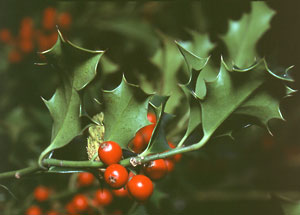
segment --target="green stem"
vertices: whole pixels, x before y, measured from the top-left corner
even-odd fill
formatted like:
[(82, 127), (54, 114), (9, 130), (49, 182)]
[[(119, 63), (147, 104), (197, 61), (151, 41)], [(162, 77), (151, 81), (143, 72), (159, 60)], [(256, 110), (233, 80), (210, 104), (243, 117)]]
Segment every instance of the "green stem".
[[(196, 150), (202, 147), (209, 140), (210, 136), (206, 134), (201, 140), (201, 141), (195, 144), (189, 146), (183, 147), (178, 147), (162, 153), (159, 153), (151, 155), (144, 157), (138, 157), (140, 156), (125, 159), (120, 161), (120, 164), (124, 166), (130, 166), (131, 164), (130, 160), (135, 160), (136, 163), (141, 164), (146, 163), (153, 160), (166, 158), (172, 156), (176, 154), (183, 153)], [(43, 165), (47, 166), (53, 166), (81, 168), (100, 168), (105, 166), (102, 162), (92, 161), (71, 161), (52, 159), (46, 159), (43, 161)]]
[(22, 177), (23, 176), (33, 173), (41, 169), (38, 165), (34, 165), (34, 166), (27, 167), (22, 169), (17, 170), (8, 172), (0, 173), (0, 179), (10, 178), (14, 177), (18, 179)]
[[(198, 143), (191, 145), (183, 147), (178, 147), (165, 152), (146, 156), (145, 157), (141, 156), (133, 157), (125, 159), (120, 161), (120, 164), (124, 166), (128, 166), (132, 165), (132, 161), (138, 165), (146, 163), (153, 160), (162, 159), (172, 156), (176, 154), (183, 153), (196, 150), (200, 148), (205, 145), (205, 144), (209, 139), (211, 135), (205, 135)], [(53, 159), (44, 159), (42, 162), (43, 166), (49, 166), (47, 167), (54, 166), (62, 167), (79, 168), (100, 168), (106, 166), (102, 162), (94, 161), (72, 161)], [(33, 166), (22, 169), (3, 173), (0, 173), (0, 179), (9, 178), (13, 177), (18, 178), (30, 174), (39, 170), (48, 171), (43, 169), (38, 165)]]

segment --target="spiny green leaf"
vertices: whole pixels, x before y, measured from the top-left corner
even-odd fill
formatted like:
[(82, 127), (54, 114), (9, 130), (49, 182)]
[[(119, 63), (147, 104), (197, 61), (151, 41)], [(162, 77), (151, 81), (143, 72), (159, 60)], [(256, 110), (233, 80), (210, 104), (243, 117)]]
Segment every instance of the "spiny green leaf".
[(166, 139), (165, 128), (167, 122), (173, 118), (173, 115), (165, 113), (164, 110), (167, 102), (169, 98), (168, 96), (160, 96), (156, 95), (152, 98), (151, 103), (152, 104), (155, 114), (156, 114), (157, 122), (155, 127), (151, 138), (147, 147), (144, 151), (140, 156), (144, 156), (153, 153), (159, 153), (170, 149)]
[(274, 16), (275, 12), (267, 6), (266, 2), (251, 2), (251, 12), (248, 14), (244, 14), (240, 20), (236, 21), (230, 21), (228, 31), (225, 35), (221, 37), (225, 43), (228, 49), (229, 55), (229, 59), (233, 60), (234, 64), (241, 68), (245, 68), (250, 66), (254, 61), (257, 56), (256, 49), (256, 44), (265, 32), (269, 29), (270, 25), (270, 19)]
[(201, 124), (201, 109), (199, 100), (193, 95), (195, 94), (190, 95), (191, 91), (184, 85), (181, 85), (182, 90), (184, 91), (186, 96), (188, 100), (189, 106), (189, 119), (187, 129), (185, 134), (182, 139), (180, 144), (182, 144), (187, 138), (194, 130), (195, 128)]
[[(186, 84), (188, 88), (194, 92), (197, 97), (202, 98), (205, 96), (206, 92), (205, 83), (204, 85), (204, 80), (208, 81), (213, 79), (217, 76), (216, 71), (213, 67), (209, 62), (209, 57), (207, 57), (212, 50), (215, 46), (210, 40), (208, 34), (201, 34), (194, 31), (189, 31), (193, 38), (192, 42), (183, 42), (177, 43), (179, 49), (183, 56), (188, 67), (189, 75), (189, 82), (190, 83)], [(203, 56), (203, 58), (198, 56)]]
[(177, 44), (179, 49), (184, 57), (187, 64), (190, 75), (188, 83), (184, 85), (181, 86), (185, 88), (186, 88), (193, 92), (195, 96), (199, 98), (203, 98), (206, 94), (206, 90), (204, 82), (204, 77), (200, 71), (204, 68), (207, 63), (209, 59), (210, 58), (202, 58), (195, 55), (189, 51), (187, 50), (178, 43)]
[(108, 58), (104, 55), (102, 58), (100, 63), (102, 67), (104, 75), (105, 74), (111, 74), (115, 72), (119, 69), (119, 66), (113, 62)]
[(160, 84), (161, 88), (158, 92), (162, 95), (170, 95), (170, 98), (166, 107), (166, 111), (169, 112), (173, 111), (175, 107), (179, 104), (180, 100), (183, 96), (182, 93), (178, 87), (177, 83), (178, 83), (176, 74), (183, 62), (183, 58), (178, 51), (173, 39), (161, 33), (159, 33), (163, 43), (163, 47), (159, 49), (153, 57), (152, 56), (151, 62), (155, 65), (160, 69), (162, 75)]
[(129, 141), (134, 137), (136, 132), (141, 128), (149, 124), (149, 122), (147, 119), (147, 112), (150, 96), (142, 91), (138, 86), (130, 84), (126, 81), (124, 75), (121, 83), (118, 87), (111, 91), (104, 91), (103, 95), (104, 113), (105, 135), (104, 139), (106, 140), (114, 141), (120, 144), (121, 147), (126, 148)]
[(69, 42), (64, 40), (59, 31), (58, 34), (58, 38), (56, 44), (50, 49), (42, 53), (47, 59), (50, 65), (53, 66), (60, 76), (61, 82), (55, 93), (50, 100), (44, 100), (45, 103), (53, 119), (53, 123), (51, 141), (50, 145), (42, 152), (39, 159), (39, 163), (41, 164), (42, 159), (49, 154), (49, 152), (67, 145), (71, 140), (81, 132), (80, 117), (80, 113), (81, 103), (78, 91), (82, 90), (86, 85), (92, 81), (96, 74), (96, 69), (101, 56), (103, 55), (103, 51), (92, 51), (78, 47)]
[[(222, 58), (221, 68), (216, 80), (206, 83), (207, 89), (207, 95), (202, 101), (200, 99), (202, 115), (202, 124), (204, 135), (208, 136), (212, 135), (217, 128), (227, 119), (233, 114), (245, 114), (248, 116), (255, 117), (262, 124), (268, 127), (267, 122), (273, 118), (281, 118), (281, 114), (278, 113), (279, 109), (279, 100), (281, 99), (286, 88), (280, 79), (287, 81), (292, 81), (287, 75), (280, 77), (271, 72), (267, 67), (265, 60), (261, 60), (249, 68), (242, 70), (237, 69), (229, 70)], [(275, 94), (273, 93), (274, 89), (277, 89)]]

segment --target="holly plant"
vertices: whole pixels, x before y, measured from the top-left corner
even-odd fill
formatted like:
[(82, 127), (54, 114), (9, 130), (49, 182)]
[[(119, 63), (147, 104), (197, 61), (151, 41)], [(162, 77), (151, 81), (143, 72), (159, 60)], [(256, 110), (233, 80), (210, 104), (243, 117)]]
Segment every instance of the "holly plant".
[[(77, 194), (66, 208), (68, 214), (97, 211), (104, 214), (112, 199), (112, 192), (119, 198), (130, 195), (134, 202), (128, 210), (127, 214), (148, 214), (143, 204), (153, 195), (162, 195), (154, 191), (159, 179), (172, 172), (176, 163), (181, 159), (182, 154), (198, 150), (216, 138), (234, 137), (233, 133), (236, 129), (251, 125), (258, 125), (272, 133), (269, 123), (272, 119), (283, 119), (279, 106), (282, 99), (295, 91), (286, 85), (294, 80), (288, 75), (288, 68), (280, 72), (271, 70), (266, 59), (260, 57), (256, 51), (257, 42), (268, 29), (275, 13), (263, 2), (251, 2), (251, 11), (236, 21), (230, 21), (227, 33), (219, 37), (229, 51), (218, 57), (218, 65), (214, 64), (209, 55), (216, 45), (211, 42), (208, 35), (188, 30), (193, 39), (189, 41), (176, 41), (161, 32), (157, 33), (162, 41), (162, 46), (149, 61), (156, 67), (161, 75), (160, 86), (157, 90), (140, 75), (141, 87), (129, 82), (124, 73), (118, 86), (112, 89), (102, 89), (95, 98), (88, 98), (87, 90), (98, 73), (103, 76), (107, 73), (99, 65), (106, 53), (105, 51), (94, 51), (79, 47), (67, 40), (59, 30), (56, 43), (49, 49), (40, 53), (46, 59), (45, 63), (39, 64), (39, 68), (51, 68), (53, 75), (59, 77), (59, 84), (51, 98), (42, 98), (53, 120), (51, 137), (46, 148), (42, 150), (36, 162), (25, 168), (0, 174), (0, 179), (13, 178), (21, 179), (27, 175), (53, 173), (79, 173), (79, 183), (82, 188), (97, 183), (93, 180), (98, 179), (99, 185), (93, 201), (84, 195)], [(71, 160), (58, 155), (61, 150), (65, 150), (74, 144), (80, 144), (86, 159)], [(43, 187), (35, 190), (35, 197), (39, 202), (47, 201), (49, 192), (47, 188)], [(91, 113), (87, 107), (85, 100), (93, 101), (97, 108), (97, 113)], [(41, 214), (37, 205), (27, 208), (27, 214)], [(178, 131), (175, 138), (170, 138), (170, 133), (174, 132), (167, 127), (173, 122)], [(178, 72), (188, 80), (184, 82), (177, 77)], [(178, 106), (184, 107), (184, 111), (176, 112)], [(64, 210), (58, 206), (58, 211)]]

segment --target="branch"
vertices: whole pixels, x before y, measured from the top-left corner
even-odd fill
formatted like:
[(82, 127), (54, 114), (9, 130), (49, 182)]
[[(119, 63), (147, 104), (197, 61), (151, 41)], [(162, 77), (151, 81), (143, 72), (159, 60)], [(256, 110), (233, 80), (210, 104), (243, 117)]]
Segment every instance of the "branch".
[(19, 179), (24, 176), (35, 172), (41, 169), (37, 164), (33, 166), (32, 166), (17, 170), (8, 172), (0, 173), (0, 179), (10, 178), (14, 177), (18, 179)]
[[(134, 166), (141, 165), (150, 161), (160, 159), (166, 158), (172, 156), (176, 154), (183, 153), (196, 150), (202, 147), (209, 140), (210, 136), (204, 136), (198, 143), (188, 146), (182, 147), (178, 147), (165, 152), (146, 156), (144, 157), (140, 155), (135, 157), (128, 158), (120, 161), (120, 164), (124, 166)], [(53, 159), (44, 159), (42, 162), (43, 166), (49, 166), (47, 167), (54, 166), (62, 167), (79, 168), (100, 168), (106, 166), (102, 162), (94, 161), (73, 161)], [(42, 168), (36, 164), (36, 165), (22, 169), (8, 172), (0, 173), (0, 179), (16, 177), (18, 179), (24, 176), (35, 172), (39, 170), (46, 172), (48, 170)]]

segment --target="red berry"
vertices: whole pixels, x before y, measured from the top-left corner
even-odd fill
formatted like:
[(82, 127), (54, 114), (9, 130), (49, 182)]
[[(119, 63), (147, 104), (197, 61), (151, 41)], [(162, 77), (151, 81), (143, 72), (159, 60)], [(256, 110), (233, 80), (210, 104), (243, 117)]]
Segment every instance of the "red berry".
[(157, 120), (156, 119), (156, 115), (154, 113), (150, 112), (147, 114), (148, 121), (149, 120), (151, 123), (156, 124)]
[(145, 141), (144, 142), (144, 138), (143, 135), (141, 131), (138, 131), (135, 136), (131, 142), (132, 145), (131, 148), (135, 153), (140, 153), (145, 149), (147, 145)]
[(72, 201), (68, 203), (65, 207), (66, 211), (70, 214), (76, 214), (76, 210), (74, 205)]
[[(177, 154), (171, 157), (171, 159), (175, 162), (177, 162), (181, 160), (182, 154)], [(168, 141), (168, 145), (172, 148), (175, 148), (175, 146), (172, 142)]]
[(41, 215), (42, 213), (41, 209), (39, 209), (41, 208), (35, 205), (33, 205), (27, 209), (26, 214), (27, 215)]
[(122, 157), (122, 150), (120, 146), (115, 142), (111, 141), (107, 141), (102, 143), (101, 143), (98, 150), (98, 155), (100, 159), (103, 163), (107, 165), (114, 164), (118, 163), (121, 159)]
[(66, 12), (65, 12), (61, 14), (60, 14), (58, 18), (58, 22), (60, 27), (64, 29), (68, 29), (71, 23), (72, 19), (70, 14)]
[(105, 206), (109, 205), (112, 201), (113, 197), (111, 193), (108, 189), (101, 189), (100, 191), (100, 189), (96, 191), (95, 196), (95, 201), (97, 205), (101, 206)]
[(18, 63), (22, 60), (22, 56), (20, 52), (16, 50), (12, 50), (9, 54), (8, 58), (9, 62), (14, 63)]
[(86, 196), (81, 194), (78, 194), (73, 198), (72, 203), (74, 206), (75, 210), (80, 212), (85, 211), (88, 207), (88, 200)]
[(78, 177), (78, 181), (80, 186), (88, 186), (92, 184), (93, 184), (94, 180), (94, 175), (92, 173), (86, 172), (83, 172), (79, 173)]
[(33, 22), (32, 18), (28, 17), (26, 17), (22, 19), (21, 24), (20, 31), (20, 35), (21, 39), (28, 39), (26, 40), (32, 39), (33, 35)]
[(141, 129), (140, 130), (140, 131), (143, 135), (145, 144), (147, 145), (149, 142), (151, 138), (153, 131), (155, 127), (155, 124), (151, 124), (151, 125), (146, 126)]
[(122, 198), (128, 196), (128, 192), (126, 188), (127, 187), (122, 187), (122, 188), (114, 190), (112, 190), (113, 194), (118, 197)]
[(30, 39), (24, 38), (26, 39), (21, 39), (20, 44), (19, 42), (20, 50), (25, 53), (29, 53), (33, 51), (33, 43), (31, 39)]
[(37, 201), (42, 202), (47, 200), (49, 196), (50, 192), (48, 188), (43, 186), (39, 186), (35, 188), (34, 192), (34, 196)]
[(167, 170), (168, 172), (172, 172), (174, 168), (175, 165), (173, 160), (169, 159), (165, 159), (165, 163), (167, 167)]
[(4, 43), (9, 43), (12, 39), (11, 32), (7, 29), (1, 29), (0, 32), (0, 41)]
[(144, 169), (147, 175), (153, 180), (157, 180), (162, 178), (167, 172), (167, 167), (164, 160), (163, 159), (159, 159), (157, 160), (151, 161), (146, 165)]
[(146, 201), (152, 194), (153, 190), (153, 184), (151, 180), (147, 177), (143, 175), (136, 175), (132, 177), (132, 179), (127, 183), (128, 193), (136, 200), (142, 202)]
[(116, 188), (120, 188), (124, 186), (127, 183), (128, 179), (128, 173), (127, 171), (122, 165), (118, 164), (110, 164), (105, 171), (104, 176), (106, 183), (110, 185), (111, 187)]
[(43, 28), (47, 30), (51, 30), (55, 28), (55, 22), (56, 12), (55, 8), (49, 7), (44, 10), (43, 21)]

